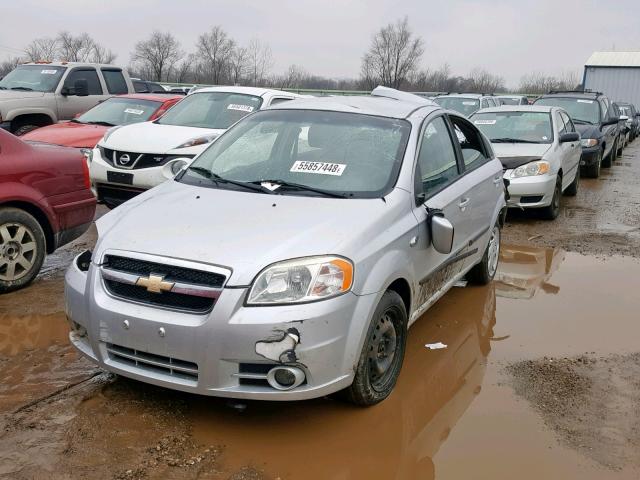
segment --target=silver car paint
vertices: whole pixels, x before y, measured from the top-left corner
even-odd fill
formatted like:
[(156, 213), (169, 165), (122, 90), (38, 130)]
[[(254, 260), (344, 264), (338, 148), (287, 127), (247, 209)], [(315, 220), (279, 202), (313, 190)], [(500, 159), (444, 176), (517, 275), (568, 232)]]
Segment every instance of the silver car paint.
[[(411, 290), (410, 324), (483, 257), (491, 230), (505, 205), (501, 163), (495, 158), (460, 177), (457, 181), (427, 200), (428, 208), (441, 209), (455, 227), (454, 248), (450, 255), (438, 254), (430, 244), (426, 209), (414, 202), (413, 180), (418, 142), (423, 126), (444, 111), (438, 107), (417, 105), (408, 119), (413, 127), (396, 185), (384, 199), (341, 199), (271, 195), (196, 187), (169, 181), (133, 199), (98, 220), (99, 238), (88, 273), (81, 272), (74, 263), (66, 273), (66, 312), (75, 327), (69, 337), (80, 351), (107, 370), (154, 384), (208, 395), (275, 400), (294, 400), (322, 396), (350, 385), (370, 320), (383, 293), (393, 281), (405, 281)], [(178, 264), (187, 261), (226, 268), (232, 272), (212, 312), (202, 315), (167, 310), (114, 298), (106, 292), (100, 273), (100, 261), (108, 250), (125, 251), (128, 256), (153, 255), (159, 262)], [(330, 253), (350, 258), (355, 265), (353, 290), (335, 298), (299, 305), (248, 307), (243, 304), (251, 282), (262, 269), (279, 260)], [(238, 362), (264, 363), (264, 341), (284, 340), (288, 331), (300, 340), (295, 346), (295, 364), (304, 370), (308, 382), (290, 391), (238, 384)], [(108, 343), (196, 363), (199, 368), (198, 382), (187, 381), (112, 361), (106, 352)]]

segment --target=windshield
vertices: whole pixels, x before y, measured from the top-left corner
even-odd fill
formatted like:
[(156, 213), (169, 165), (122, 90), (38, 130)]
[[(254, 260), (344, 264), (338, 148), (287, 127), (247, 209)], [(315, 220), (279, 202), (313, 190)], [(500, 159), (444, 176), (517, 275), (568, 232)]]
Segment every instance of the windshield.
[(100, 123), (114, 125), (124, 125), (147, 121), (160, 106), (160, 102), (127, 98), (112, 97), (99, 104), (75, 119), (74, 122), (81, 123)]
[(630, 107), (626, 106), (619, 106), (619, 108), (621, 115), (626, 115), (624, 116), (632, 117), (632, 115)]
[(498, 101), (503, 105), (519, 105), (520, 103), (520, 99), (516, 97), (498, 97)]
[(545, 97), (535, 101), (535, 105), (557, 106), (566, 110), (574, 121), (596, 124), (600, 122), (600, 112), (597, 100), (577, 98), (559, 97)]
[(66, 68), (67, 67), (52, 66), (45, 64), (40, 65), (21, 65), (6, 75), (0, 82), (0, 89), (29, 91), (46, 92), (53, 92), (56, 88)]
[(545, 112), (529, 112), (507, 111), (506, 112), (486, 113), (477, 113), (473, 115), (471, 119), (476, 126), (493, 142), (500, 143), (551, 143), (553, 139), (551, 124), (550, 114)]
[(456, 111), (466, 116), (470, 115), (479, 109), (480, 105), (479, 100), (471, 98), (454, 96), (450, 97), (437, 97), (433, 100), (444, 108), (447, 109)]
[(250, 113), (259, 109), (262, 103), (262, 98), (257, 96), (225, 92), (197, 92), (186, 97), (165, 114), (157, 123), (161, 124), (216, 129), (226, 129), (239, 120)]
[[(273, 193), (314, 195), (318, 192), (306, 191), (299, 186), (352, 197), (372, 198), (384, 195), (394, 184), (401, 164), (411, 127), (407, 121), (360, 114), (301, 110), (261, 111), (245, 119), (223, 135), (195, 160), (179, 180), (188, 183), (230, 189), (229, 185), (207, 178), (215, 175), (238, 182), (254, 182), (259, 185), (263, 180), (269, 180), (274, 184), (281, 184)], [(289, 188), (285, 183), (295, 184), (298, 188)]]

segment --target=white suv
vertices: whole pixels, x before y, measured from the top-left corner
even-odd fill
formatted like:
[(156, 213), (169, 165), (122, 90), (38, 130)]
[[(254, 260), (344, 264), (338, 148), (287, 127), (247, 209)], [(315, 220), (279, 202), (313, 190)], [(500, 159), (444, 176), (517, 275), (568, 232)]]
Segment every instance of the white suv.
[(97, 199), (112, 208), (140, 193), (155, 186), (172, 177), (230, 126), (251, 112), (282, 102), (301, 97), (296, 94), (282, 91), (248, 87), (212, 87), (199, 90), (186, 97), (173, 107), (162, 117), (154, 121), (118, 127), (109, 130), (90, 155), (90, 173)]

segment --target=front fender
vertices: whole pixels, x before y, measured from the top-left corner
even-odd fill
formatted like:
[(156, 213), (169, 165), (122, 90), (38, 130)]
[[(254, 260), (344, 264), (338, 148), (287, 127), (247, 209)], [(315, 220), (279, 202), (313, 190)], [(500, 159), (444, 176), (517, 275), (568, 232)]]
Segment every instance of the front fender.
[(57, 116), (56, 112), (52, 109), (48, 107), (43, 106), (39, 107), (21, 107), (17, 106), (13, 107), (9, 106), (3, 106), (3, 113), (2, 117), (3, 121), (12, 121), (16, 118), (20, 116), (25, 115), (42, 114), (47, 116), (51, 119), (52, 123), (57, 123)]

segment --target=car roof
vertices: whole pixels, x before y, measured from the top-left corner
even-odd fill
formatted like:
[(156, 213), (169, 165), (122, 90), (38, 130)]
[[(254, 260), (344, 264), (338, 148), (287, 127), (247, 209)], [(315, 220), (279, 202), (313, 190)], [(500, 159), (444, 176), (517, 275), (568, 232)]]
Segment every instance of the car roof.
[(548, 93), (542, 95), (538, 98), (558, 97), (556, 98), (582, 98), (586, 97), (594, 99), (604, 94), (600, 92), (578, 91), (552, 91)]
[(282, 109), (315, 110), (343, 112), (402, 119), (407, 118), (419, 109), (427, 114), (437, 110), (442, 110), (442, 107), (427, 99), (409, 94), (416, 99), (414, 100), (409, 97), (398, 99), (374, 94), (370, 95), (338, 96), (329, 96), (297, 99), (293, 101), (274, 105), (269, 110)]
[(527, 96), (526, 95), (516, 94), (505, 94), (503, 95), (495, 95), (494, 98), (527, 98)]
[(554, 106), (532, 105), (505, 105), (497, 107), (490, 107), (482, 109), (475, 113), (495, 113), (507, 111), (524, 112), (531, 112), (548, 113), (555, 109), (556, 110), (562, 110), (561, 108)]
[(117, 98), (128, 98), (142, 100), (147, 100), (160, 102), (164, 103), (168, 100), (175, 99), (180, 99), (184, 98), (184, 95), (161, 94), (145, 93), (140, 93), (136, 94), (125, 94), (114, 96)]
[(439, 95), (435, 98), (454, 97), (461, 97), (479, 99), (485, 97), (495, 97), (492, 95), (481, 94), (475, 93), (447, 93), (449, 94)]
[(300, 95), (293, 93), (280, 90), (255, 87), (229, 86), (218, 86), (214, 87), (204, 87), (195, 91), (190, 95), (209, 92), (225, 92), (259, 96), (261, 97), (267, 94), (278, 95), (284, 95), (296, 97), (301, 97)]
[(28, 66), (34, 65), (39, 66), (46, 66), (44, 65), (52, 66), (63, 67), (86, 66), (90, 66), (100, 68), (105, 68), (118, 69), (122, 70), (123, 69), (112, 64), (106, 64), (86, 62), (75, 62), (57, 61), (55, 62), (43, 61), (41, 62), (31, 62), (23, 63), (17, 66), (27, 65)]

